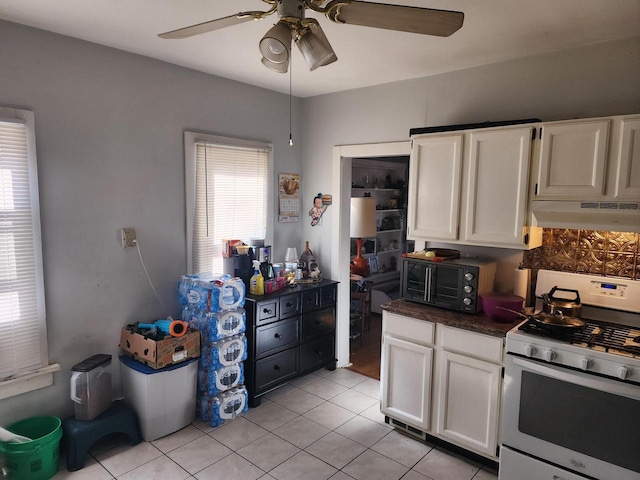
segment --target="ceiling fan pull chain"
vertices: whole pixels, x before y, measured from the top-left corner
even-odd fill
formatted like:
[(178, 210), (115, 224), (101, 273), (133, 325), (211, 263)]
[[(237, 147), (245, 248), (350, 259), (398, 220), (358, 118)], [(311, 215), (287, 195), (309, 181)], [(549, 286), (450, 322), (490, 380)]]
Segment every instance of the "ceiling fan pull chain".
[(289, 61), (289, 110), (290, 120), (289, 131), (290, 129), (289, 136), (289, 146), (293, 146), (292, 131), (292, 58), (290, 58)]

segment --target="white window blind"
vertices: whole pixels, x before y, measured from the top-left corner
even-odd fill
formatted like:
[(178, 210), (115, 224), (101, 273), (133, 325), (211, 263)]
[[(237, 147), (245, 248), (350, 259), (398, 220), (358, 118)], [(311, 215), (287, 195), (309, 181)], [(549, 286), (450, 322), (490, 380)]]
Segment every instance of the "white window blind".
[(195, 141), (195, 205), (193, 206), (191, 247), (192, 271), (222, 273), (222, 239), (239, 239), (246, 242), (250, 239), (265, 239), (267, 224), (268, 184), (270, 149), (269, 145), (239, 145), (231, 143)]
[(44, 367), (48, 364), (47, 351), (39, 210), (33, 112), (14, 111), (16, 118), (6, 119), (0, 117), (0, 381)]

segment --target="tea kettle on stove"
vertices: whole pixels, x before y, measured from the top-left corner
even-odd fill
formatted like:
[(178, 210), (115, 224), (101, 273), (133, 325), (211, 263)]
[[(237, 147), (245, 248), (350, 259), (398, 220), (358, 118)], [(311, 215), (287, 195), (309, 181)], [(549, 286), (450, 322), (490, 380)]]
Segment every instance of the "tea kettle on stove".
[[(570, 317), (581, 318), (582, 310), (582, 306), (578, 290), (561, 288), (554, 286), (547, 295), (547, 293), (542, 295), (543, 303), (543, 312), (552, 314), (557, 311), (561, 311), (563, 315)], [(574, 298), (566, 298), (554, 296), (557, 291), (568, 292), (574, 294)]]

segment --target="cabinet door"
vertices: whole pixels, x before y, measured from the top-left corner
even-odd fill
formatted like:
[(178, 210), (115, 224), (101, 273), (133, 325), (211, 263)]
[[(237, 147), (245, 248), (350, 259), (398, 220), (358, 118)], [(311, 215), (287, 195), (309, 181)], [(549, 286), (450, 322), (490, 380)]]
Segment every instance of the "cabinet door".
[(544, 125), (542, 129), (540, 167), (537, 199), (548, 197), (563, 199), (596, 199), (604, 195), (606, 161), (609, 124), (609, 120), (596, 120), (598, 121), (572, 122)]
[(410, 164), (407, 238), (414, 239), (454, 240), (458, 238), (458, 230), (460, 199), (461, 171), (463, 140), (462, 134), (434, 136), (422, 138), (418, 137), (413, 140)]
[(437, 393), (438, 403), (436, 433), (458, 445), (464, 446), (492, 457), (496, 455), (501, 378), (501, 366), (448, 352), (443, 350), (439, 355), (440, 363), (440, 380)]
[(636, 200), (640, 198), (640, 118), (621, 120), (620, 150), (618, 164), (616, 187), (616, 197), (625, 198), (632, 198)]
[(431, 384), (433, 357), (433, 349), (428, 347), (412, 343), (389, 336), (384, 334), (383, 339), (381, 363), (381, 409), (384, 414), (423, 430), (429, 430), (430, 426)]
[(471, 133), (469, 137), (470, 142), (468, 172), (468, 183), (464, 240), (478, 243), (509, 246), (522, 246), (526, 223), (527, 203), (532, 127), (484, 132), (480, 131)]

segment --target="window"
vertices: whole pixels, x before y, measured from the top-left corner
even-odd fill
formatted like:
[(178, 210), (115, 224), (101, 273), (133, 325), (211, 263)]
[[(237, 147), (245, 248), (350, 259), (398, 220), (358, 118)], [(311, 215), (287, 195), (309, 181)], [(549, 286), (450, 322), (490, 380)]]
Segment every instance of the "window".
[(52, 371), (48, 365), (39, 209), (39, 205), (33, 112), (13, 109), (0, 108), (0, 387), (0, 398), (51, 384), (52, 379), (29, 380), (30, 385), (11, 390), (8, 386), (15, 388), (16, 379), (48, 373)]
[(271, 146), (267, 144), (189, 132), (185, 132), (185, 159), (187, 206), (187, 267), (190, 273), (201, 272), (221, 273), (225, 271), (222, 256), (222, 239), (239, 239), (247, 243), (252, 239), (270, 239), (269, 223), (270, 199), (269, 180), (271, 176)]

